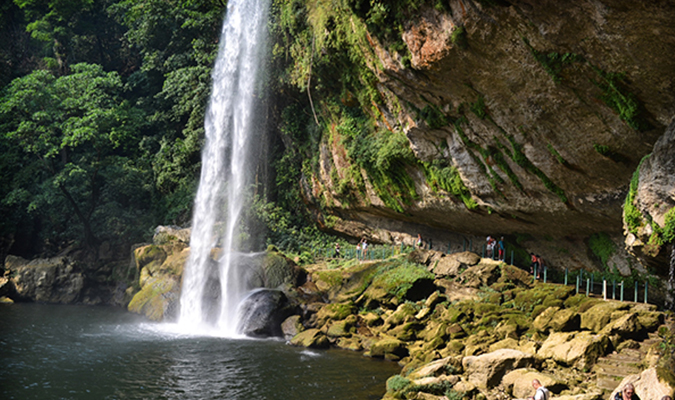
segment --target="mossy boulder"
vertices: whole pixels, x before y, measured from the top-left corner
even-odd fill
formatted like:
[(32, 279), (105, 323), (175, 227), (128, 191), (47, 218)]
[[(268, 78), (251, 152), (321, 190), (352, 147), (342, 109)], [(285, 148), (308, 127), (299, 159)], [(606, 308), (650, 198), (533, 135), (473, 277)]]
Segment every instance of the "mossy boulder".
[(609, 338), (604, 335), (593, 334), (593, 332), (583, 331), (581, 332), (557, 332), (551, 333), (537, 353), (538, 357), (544, 359), (550, 358), (561, 364), (572, 367), (573, 366), (581, 370), (585, 369), (589, 370), (597, 360), (601, 356), (605, 355), (610, 343)]
[(177, 307), (180, 295), (180, 284), (176, 277), (169, 275), (159, 275), (157, 276), (148, 278), (140, 291), (135, 294), (128, 306), (129, 311), (145, 315), (150, 319), (156, 321), (160, 321), (175, 318), (177, 311)]
[(325, 334), (318, 329), (312, 328), (299, 333), (291, 339), (291, 344), (296, 346), (300, 346), (310, 348), (325, 348), (329, 346), (329, 341)]
[(437, 288), (434, 283), (435, 276), (419, 265), (407, 263), (402, 263), (398, 260), (387, 263), (382, 263), (373, 274), (371, 280), (370, 284), (363, 294), (364, 298), (377, 299), (381, 304), (388, 300), (396, 304), (406, 300), (413, 301), (417, 301), (425, 299), (434, 292)]
[(387, 359), (396, 361), (408, 355), (408, 350), (403, 341), (393, 338), (384, 338), (378, 341), (371, 346), (369, 353), (370, 357), (383, 357)]
[(404, 322), (408, 322), (413, 320), (417, 312), (416, 308), (410, 303), (403, 303), (397, 307), (396, 311), (384, 320), (383, 330), (388, 330)]
[(263, 273), (264, 287), (272, 289), (281, 287), (285, 285), (296, 287), (303, 284), (306, 278), (307, 274), (303, 269), (299, 267), (290, 259), (286, 257), (281, 253), (276, 251), (272, 248), (267, 250), (265, 257), (262, 261), (262, 269)]
[(511, 349), (504, 349), (481, 355), (465, 357), (462, 361), (463, 369), (468, 377), (468, 381), (479, 388), (488, 389), (495, 387), (500, 384), (503, 377), (507, 372), (515, 369), (531, 367), (535, 365), (535, 357), (530, 354), (524, 353), (520, 351)]
[(148, 245), (137, 248), (134, 252), (134, 257), (137, 268), (138, 271), (147, 266), (153, 273), (155, 269), (159, 268), (164, 261), (167, 257), (167, 253), (161, 246), (155, 245)]
[(659, 312), (647, 311), (638, 311), (638, 321), (640, 325), (644, 330), (648, 332), (652, 332), (656, 331), (659, 326), (663, 324), (664, 320), (664, 314)]
[(318, 311), (317, 316), (317, 323), (320, 325), (326, 324), (325, 323), (330, 320), (342, 320), (346, 318), (356, 312), (356, 308), (352, 302), (348, 302), (346, 303), (336, 303), (328, 304), (324, 306)]
[(498, 280), (499, 284), (511, 283), (519, 287), (528, 288), (532, 286), (533, 282), (532, 275), (522, 269), (515, 266), (506, 264), (501, 264), (501, 275)]
[(615, 314), (615, 312), (628, 310), (631, 306), (626, 303), (615, 301), (609, 301), (607, 302), (602, 302), (594, 305), (589, 309), (581, 314), (581, 323), (580, 325), (581, 329), (585, 329), (593, 331), (594, 333), (598, 333), (614, 319), (621, 316), (619, 314)]
[(282, 332), (286, 340), (290, 340), (296, 335), (300, 332), (304, 330), (304, 326), (302, 324), (301, 320), (301, 316), (297, 315), (292, 315), (284, 320), (281, 325)]
[(501, 262), (491, 260), (487, 259), (483, 259), (479, 264), (469, 268), (458, 276), (457, 281), (466, 287), (479, 288), (485, 286), (489, 286), (496, 282), (499, 278), (501, 276), (500, 267)]
[(329, 338), (349, 337), (356, 331), (355, 326), (357, 319), (355, 315), (350, 315), (343, 320), (331, 323), (326, 333)]

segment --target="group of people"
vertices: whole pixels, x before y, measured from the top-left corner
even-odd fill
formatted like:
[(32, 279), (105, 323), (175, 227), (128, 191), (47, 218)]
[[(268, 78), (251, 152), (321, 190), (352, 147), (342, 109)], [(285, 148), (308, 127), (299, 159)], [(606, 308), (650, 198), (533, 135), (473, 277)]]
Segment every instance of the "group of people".
[[(622, 390), (616, 393), (613, 400), (641, 400), (639, 396), (635, 392), (635, 386), (631, 383), (627, 383), (622, 389)], [(541, 383), (537, 378), (532, 381), (532, 385), (535, 390), (534, 396), (528, 398), (528, 400), (549, 400), (551, 396), (550, 391), (545, 387)], [(673, 398), (669, 395), (665, 395), (659, 400), (673, 400)]]
[[(504, 261), (505, 251), (505, 245), (503, 235), (498, 241), (491, 236), (487, 236), (486, 243), (486, 249), (487, 257), (494, 259), (496, 254), (498, 261)], [(495, 253), (495, 248), (497, 249), (497, 253)]]

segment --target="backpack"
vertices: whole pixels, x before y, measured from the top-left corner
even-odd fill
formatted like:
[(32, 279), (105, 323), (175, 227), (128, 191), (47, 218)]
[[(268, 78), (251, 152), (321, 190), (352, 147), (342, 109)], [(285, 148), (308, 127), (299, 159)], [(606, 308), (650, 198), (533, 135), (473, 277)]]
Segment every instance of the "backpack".
[(549, 400), (550, 396), (550, 391), (547, 389), (543, 387), (541, 387), (536, 390), (536, 392), (537, 392), (541, 391), (543, 395), (543, 400)]

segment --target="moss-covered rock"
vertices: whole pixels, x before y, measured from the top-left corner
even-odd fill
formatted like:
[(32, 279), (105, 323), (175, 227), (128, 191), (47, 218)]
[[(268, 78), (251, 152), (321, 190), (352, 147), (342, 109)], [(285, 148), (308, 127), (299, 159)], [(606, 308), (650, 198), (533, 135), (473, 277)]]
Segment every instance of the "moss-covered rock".
[(291, 344), (297, 346), (312, 348), (325, 348), (329, 346), (329, 341), (325, 334), (318, 329), (309, 329), (299, 333), (291, 339)]
[(352, 302), (348, 302), (346, 303), (338, 303), (328, 304), (324, 306), (318, 311), (317, 316), (317, 321), (319, 325), (323, 325), (329, 320), (342, 320), (346, 318), (356, 312), (356, 308)]
[(535, 359), (533, 355), (510, 349), (504, 349), (482, 355), (466, 357), (462, 360), (463, 369), (468, 377), (468, 381), (480, 388), (488, 389), (496, 386), (500, 384), (503, 377), (506, 373), (514, 369), (532, 367), (535, 363)]
[[(617, 311), (624, 311), (630, 308), (629, 304), (616, 301), (610, 301), (606, 302), (603, 302), (596, 304), (586, 311), (581, 314), (581, 329), (587, 329), (597, 333), (601, 331), (613, 318), (613, 314)], [(620, 315), (614, 314), (615, 319)]]
[(303, 284), (306, 277), (306, 272), (295, 264), (292, 260), (286, 257), (280, 252), (268, 250), (262, 264), (262, 269), (264, 273), (264, 287), (273, 289), (281, 287), (285, 285), (289, 285), (294, 287)]
[(156, 277), (150, 277), (145, 283), (139, 292), (135, 294), (128, 306), (129, 311), (145, 315), (150, 319), (155, 321), (159, 321), (176, 317), (177, 306), (180, 294), (180, 285), (176, 278), (170, 275), (159, 275)]
[(609, 338), (604, 335), (599, 335), (586, 331), (580, 332), (553, 332), (543, 344), (537, 353), (538, 357), (543, 358), (550, 358), (563, 365), (572, 366), (582, 370), (584, 369), (589, 370), (597, 360), (601, 356), (605, 355), (610, 343)]
[(383, 338), (372, 345), (368, 354), (372, 357), (383, 357), (390, 360), (397, 360), (408, 355), (408, 350), (404, 343), (400, 340), (393, 338)]

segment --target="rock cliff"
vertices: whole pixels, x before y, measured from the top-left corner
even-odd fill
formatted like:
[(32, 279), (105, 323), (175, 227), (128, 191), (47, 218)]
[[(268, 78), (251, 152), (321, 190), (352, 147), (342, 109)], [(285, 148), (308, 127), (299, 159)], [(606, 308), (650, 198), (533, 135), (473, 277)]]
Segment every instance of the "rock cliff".
[[(314, 27), (317, 43), (330, 36), (341, 19), (348, 19), (354, 35), (361, 35), (366, 39), (354, 41), (374, 78), (372, 104), (358, 103), (348, 93), (341, 98), (345, 109), (360, 108), (375, 126), (374, 141), (389, 141), (391, 148), (410, 147), (414, 157), (394, 156), (368, 166), (349, 149), (351, 139), (344, 111), (335, 111), (321, 95), (322, 82), (310, 85), (319, 114), (329, 122), (319, 146), (319, 159), (311, 174), (305, 172), (302, 185), (306, 202), (325, 229), (352, 237), (366, 236), (375, 242), (412, 242), (418, 231), (440, 243), (459, 242), (458, 235), (529, 234), (536, 238), (551, 237), (562, 247), (573, 247), (574, 256), (559, 257), (557, 266), (600, 268), (602, 264), (587, 255), (588, 238), (597, 233), (607, 234), (616, 245), (622, 243), (622, 209), (632, 176), (642, 158), (650, 152), (675, 115), (675, 59), (669, 56), (675, 51), (675, 6), (655, 0), (631, 4), (613, 0), (561, 2), (551, 1), (490, 1), (452, 0), (421, 5), (410, 18), (400, 21), (402, 46), (395, 46), (398, 39), (376, 34), (370, 24), (379, 2), (352, 2), (330, 14), (319, 1), (307, 5), (308, 24)], [(630, 273), (628, 254), (622, 254), (613, 262), (624, 273)], [(325, 13), (337, 23), (318, 24), (318, 13)], [(330, 79), (317, 70), (314, 82)], [(659, 202), (665, 212), (672, 207), (672, 202)], [(672, 182), (663, 182), (665, 189), (672, 191)], [(405, 135), (406, 140), (395, 142), (397, 135)]]

